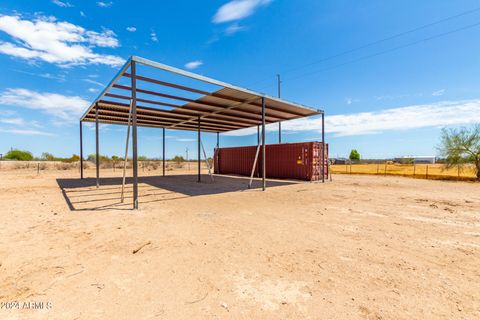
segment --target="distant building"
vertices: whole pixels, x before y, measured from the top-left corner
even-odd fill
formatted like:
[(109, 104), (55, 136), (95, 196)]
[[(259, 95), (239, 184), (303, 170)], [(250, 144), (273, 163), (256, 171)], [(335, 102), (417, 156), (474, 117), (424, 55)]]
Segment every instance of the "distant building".
[(436, 162), (436, 156), (401, 156), (403, 157), (398, 157), (394, 159), (395, 162), (404, 163), (414, 163), (435, 164)]
[(330, 159), (332, 164), (345, 164), (350, 163), (350, 160), (345, 158), (332, 158)]

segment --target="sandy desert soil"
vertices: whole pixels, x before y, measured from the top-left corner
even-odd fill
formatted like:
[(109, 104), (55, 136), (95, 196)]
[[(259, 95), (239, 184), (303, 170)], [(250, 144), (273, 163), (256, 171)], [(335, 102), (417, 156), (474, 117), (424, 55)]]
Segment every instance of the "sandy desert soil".
[[(232, 177), (216, 177), (212, 184), (205, 175), (201, 184), (196, 183), (193, 171), (168, 172), (168, 177), (155, 177), (153, 172), (145, 173), (140, 182), (140, 211), (131, 211), (131, 186), (127, 190), (127, 204), (119, 204), (119, 181), (110, 171), (99, 189), (95, 188), (93, 178), (78, 182), (76, 170), (35, 172), (22, 170), (0, 171), (0, 303), (0, 319), (480, 319), (480, 184), (461, 182), (431, 181), (392, 177), (334, 175), (334, 181), (325, 184), (270, 182), (266, 193), (256, 189), (246, 190), (246, 180)], [(41, 309), (27, 308), (26, 302), (45, 303)], [(93, 169), (86, 173), (92, 178)]]

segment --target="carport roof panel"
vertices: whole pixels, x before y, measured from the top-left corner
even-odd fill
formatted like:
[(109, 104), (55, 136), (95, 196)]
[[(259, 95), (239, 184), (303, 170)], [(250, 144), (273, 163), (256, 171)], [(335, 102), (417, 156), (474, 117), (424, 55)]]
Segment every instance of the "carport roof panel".
[[(137, 97), (137, 126), (167, 128), (194, 131), (198, 130), (198, 118), (200, 117), (200, 130), (211, 132), (224, 132), (261, 125), (261, 118), (262, 98), (265, 98), (266, 124), (321, 114), (323, 111), (307, 107), (236, 86), (152, 61), (137, 57), (131, 57), (115, 77), (88, 109), (82, 117), (80, 121), (95, 122), (95, 104), (98, 103), (99, 123), (107, 123), (128, 125), (129, 107), (131, 92), (131, 87), (119, 85), (118, 80), (122, 77), (132, 77), (127, 71), (132, 61), (151, 67), (156, 68), (182, 76), (209, 83), (221, 87), (218, 91), (208, 92), (142, 76), (137, 73), (136, 87), (138, 92), (148, 95), (148, 99)], [(173, 103), (169, 101), (154, 99), (149, 97), (164, 97), (166, 92), (161, 90), (166, 87), (174, 88), (182, 92), (188, 91), (202, 94), (196, 99), (177, 96), (182, 103)], [(159, 89), (154, 91), (141, 89), (144, 82), (156, 84)], [(127, 95), (121, 95), (110, 92), (112, 88), (128, 90)], [(145, 103), (163, 106), (163, 109), (146, 106)], [(106, 97), (111, 97), (123, 102), (107, 100)]]

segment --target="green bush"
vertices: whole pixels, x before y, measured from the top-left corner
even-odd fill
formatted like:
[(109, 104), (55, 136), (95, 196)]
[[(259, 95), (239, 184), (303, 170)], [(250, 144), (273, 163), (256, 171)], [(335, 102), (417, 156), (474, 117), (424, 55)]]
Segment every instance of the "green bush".
[(22, 150), (14, 149), (12, 150), (10, 150), (4, 157), (5, 159), (14, 160), (25, 161), (29, 161), (33, 160), (33, 156), (31, 152)]
[(177, 163), (181, 163), (185, 161), (183, 157), (178, 155), (177, 155), (171, 160)]
[(360, 160), (360, 156), (359, 152), (355, 149), (352, 149), (349, 157), (350, 160)]
[(47, 152), (43, 152), (41, 156), (41, 160), (49, 161), (53, 161), (55, 160), (55, 156), (52, 154)]
[(80, 157), (78, 155), (74, 154), (69, 158), (60, 159), (62, 160), (60, 161), (67, 163), (71, 163), (76, 162), (80, 160)]

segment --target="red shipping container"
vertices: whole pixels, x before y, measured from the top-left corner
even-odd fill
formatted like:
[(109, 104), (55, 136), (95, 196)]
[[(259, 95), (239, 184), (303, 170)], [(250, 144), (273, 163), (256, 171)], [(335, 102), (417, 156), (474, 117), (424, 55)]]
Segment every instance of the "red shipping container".
[[(266, 145), (266, 177), (280, 179), (293, 179), (311, 181), (321, 180), (321, 162), (322, 142), (306, 142), (304, 143), (292, 143), (274, 144)], [(247, 146), (245, 147), (221, 148), (215, 149), (214, 158), (214, 174), (234, 174), (246, 176), (250, 176), (254, 162), (257, 146)], [(260, 178), (262, 170), (262, 150), (261, 147), (256, 167), (253, 175)], [(326, 144), (324, 156), (324, 167), (325, 177), (328, 177), (328, 144)]]

